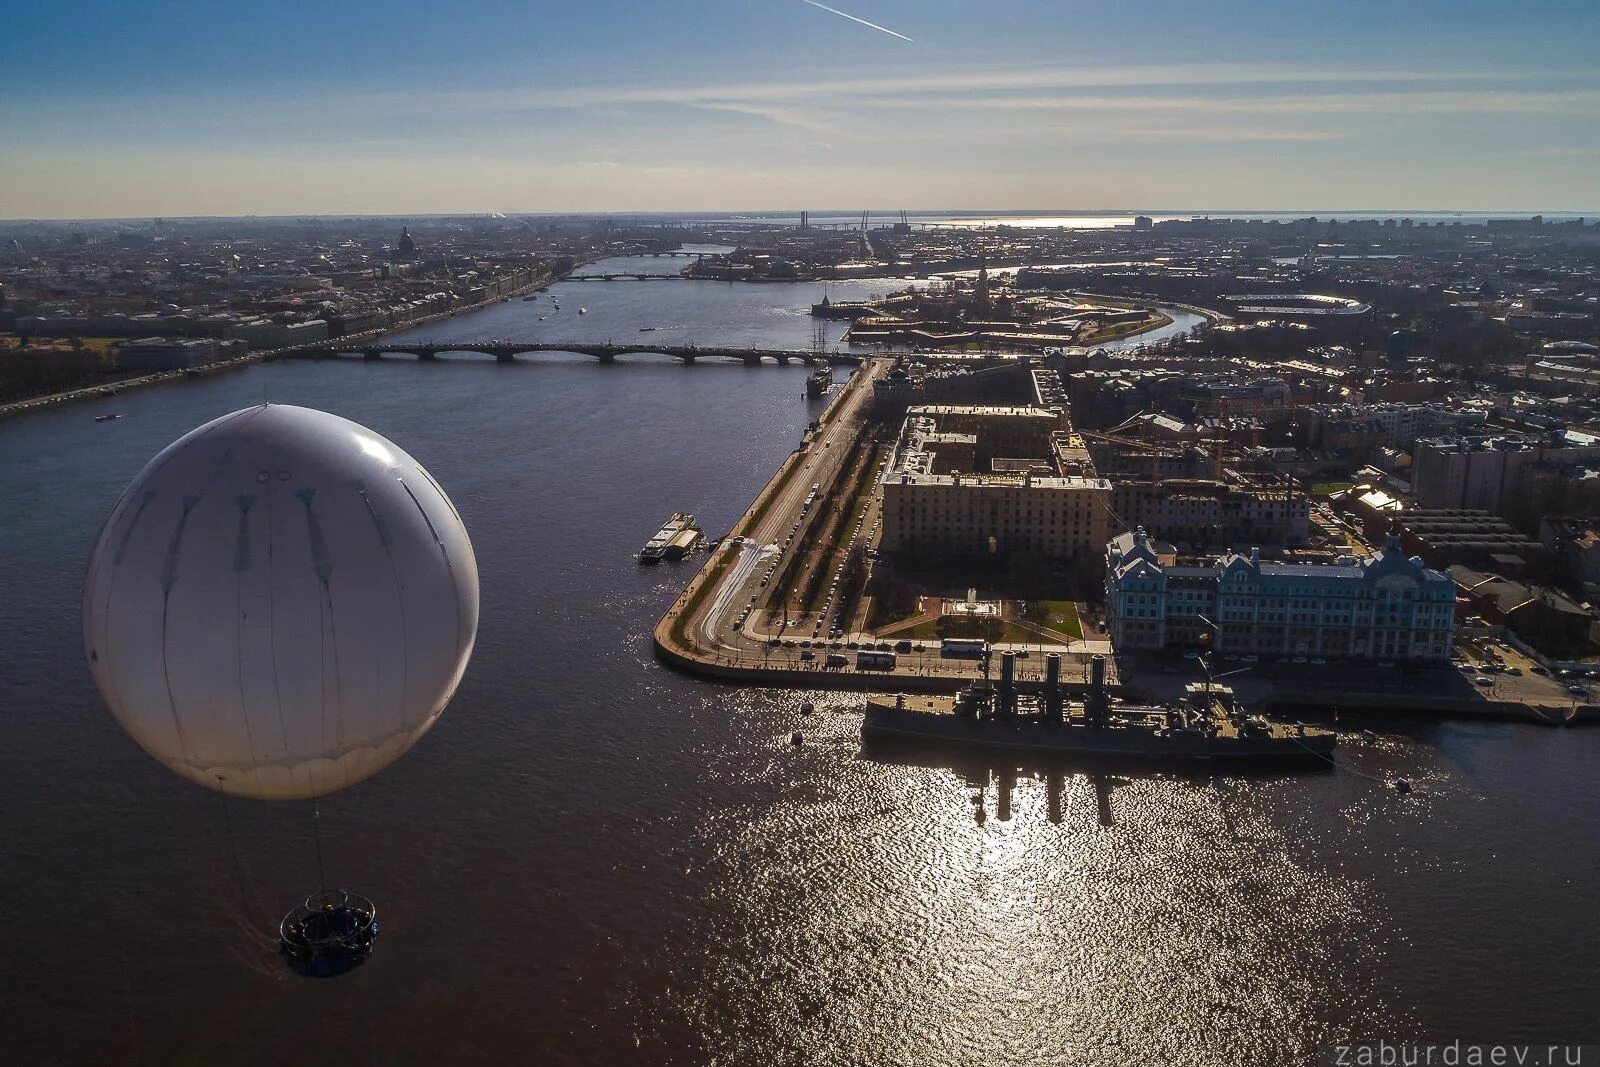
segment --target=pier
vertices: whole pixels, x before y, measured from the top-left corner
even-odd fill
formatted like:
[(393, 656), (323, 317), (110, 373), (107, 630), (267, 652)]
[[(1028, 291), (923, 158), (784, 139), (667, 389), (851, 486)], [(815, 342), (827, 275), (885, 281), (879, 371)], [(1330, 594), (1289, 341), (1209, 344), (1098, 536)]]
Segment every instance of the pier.
[(867, 357), (859, 354), (798, 349), (769, 349), (742, 347), (633, 343), (527, 342), (495, 340), (491, 341), (427, 341), (348, 344), (331, 343), (281, 352), (279, 358), (320, 359), (357, 356), (372, 360), (405, 355), (428, 361), (437, 359), (441, 354), (455, 352), (489, 355), (502, 362), (513, 362), (520, 356), (552, 352), (571, 353), (591, 356), (604, 363), (614, 362), (619, 356), (631, 354), (654, 354), (668, 356), (690, 365), (700, 360), (732, 361), (754, 366), (769, 362), (776, 365), (794, 363), (857, 366)]

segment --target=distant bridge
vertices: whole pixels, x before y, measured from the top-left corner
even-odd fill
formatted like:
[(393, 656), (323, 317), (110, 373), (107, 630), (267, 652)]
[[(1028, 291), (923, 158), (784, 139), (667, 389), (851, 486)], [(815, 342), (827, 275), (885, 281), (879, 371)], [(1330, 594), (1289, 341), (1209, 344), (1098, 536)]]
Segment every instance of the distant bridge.
[(627, 280), (647, 281), (654, 280), (685, 280), (683, 275), (676, 274), (629, 273), (579, 274), (568, 275), (559, 280), (566, 282), (606, 281)]
[(608, 342), (599, 344), (566, 342), (460, 341), (441, 342), (417, 341), (344, 345), (334, 342), (283, 353), (283, 358), (311, 358), (315, 359), (355, 356), (376, 360), (392, 355), (410, 355), (424, 361), (437, 359), (441, 354), (455, 352), (489, 355), (502, 362), (514, 362), (518, 356), (549, 352), (573, 353), (591, 356), (604, 363), (614, 362), (618, 356), (633, 354), (656, 354), (668, 356), (690, 365), (700, 360), (736, 361), (752, 366), (768, 362), (784, 365), (794, 362), (807, 364), (858, 365), (866, 357), (860, 354), (806, 350), (638, 343), (622, 344)]

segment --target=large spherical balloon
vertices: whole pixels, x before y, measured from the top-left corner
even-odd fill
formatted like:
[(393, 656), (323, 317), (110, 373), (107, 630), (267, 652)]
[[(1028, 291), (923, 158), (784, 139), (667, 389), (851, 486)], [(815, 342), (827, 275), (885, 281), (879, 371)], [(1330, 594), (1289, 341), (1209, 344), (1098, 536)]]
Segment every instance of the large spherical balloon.
[(95, 681), (115, 717), (143, 748), (177, 772), (227, 794), (284, 799), (321, 795), (357, 782), (393, 762), (434, 723), (458, 685), (475, 641), (479, 599), (476, 560), (461, 518), (436, 482), (413, 458), (380, 435), (342, 417), (295, 406), (265, 405), (228, 414), (187, 434), (156, 456), (124, 491), (90, 557), (83, 598), (86, 647)]

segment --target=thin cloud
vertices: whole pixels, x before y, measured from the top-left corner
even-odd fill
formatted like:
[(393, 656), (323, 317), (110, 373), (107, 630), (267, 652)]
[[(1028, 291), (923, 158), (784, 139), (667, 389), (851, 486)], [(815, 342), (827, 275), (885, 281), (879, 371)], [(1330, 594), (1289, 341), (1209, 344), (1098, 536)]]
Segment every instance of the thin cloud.
[(781, 107), (762, 104), (727, 101), (702, 101), (687, 105), (700, 110), (747, 115), (764, 119), (775, 124), (793, 127), (815, 133), (830, 133), (834, 128), (832, 124), (822, 121), (815, 111)]
[(873, 100), (873, 106), (912, 109), (1024, 111), (1151, 111), (1269, 113), (1321, 113), (1374, 112), (1425, 114), (1456, 112), (1519, 114), (1588, 114), (1600, 107), (1600, 90), (1554, 92), (1492, 91), (1442, 92), (1335, 93), (1264, 97), (1079, 95), (1035, 97), (990, 96), (986, 97), (885, 97)]
[(802, 1), (814, 7), (831, 13), (905, 41), (914, 43), (912, 38), (891, 29), (828, 6), (814, 0), (804, 0)]

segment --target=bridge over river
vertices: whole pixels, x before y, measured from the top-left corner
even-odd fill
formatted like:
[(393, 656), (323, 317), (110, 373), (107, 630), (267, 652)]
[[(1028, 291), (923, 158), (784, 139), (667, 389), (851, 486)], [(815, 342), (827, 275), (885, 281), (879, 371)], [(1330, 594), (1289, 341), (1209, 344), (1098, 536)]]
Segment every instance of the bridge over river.
[(866, 357), (860, 354), (809, 350), (660, 344), (645, 341), (632, 343), (524, 342), (494, 340), (490, 341), (399, 341), (345, 345), (334, 342), (281, 353), (282, 358), (304, 358), (319, 359), (356, 356), (376, 360), (392, 355), (410, 355), (422, 360), (434, 360), (444, 353), (474, 353), (492, 356), (503, 362), (513, 362), (520, 356), (549, 352), (572, 353), (591, 356), (605, 363), (613, 362), (620, 356), (634, 354), (656, 354), (668, 356), (689, 364), (702, 360), (738, 361), (753, 366), (767, 362), (784, 365), (794, 362), (807, 364), (858, 365)]
[(570, 274), (561, 279), (562, 283), (573, 282), (588, 282), (628, 280), (641, 281), (675, 281), (690, 280), (681, 274), (660, 274), (626, 272), (622, 273)]

